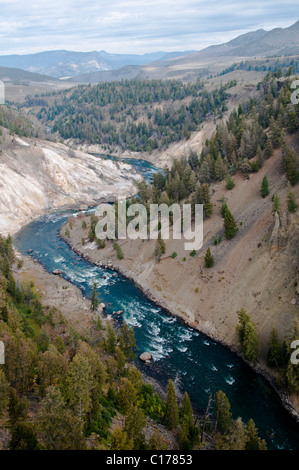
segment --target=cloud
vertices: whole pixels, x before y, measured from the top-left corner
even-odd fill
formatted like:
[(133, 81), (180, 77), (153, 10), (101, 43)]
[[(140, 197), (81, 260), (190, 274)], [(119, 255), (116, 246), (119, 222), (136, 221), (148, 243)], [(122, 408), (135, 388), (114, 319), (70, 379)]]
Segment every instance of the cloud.
[(37, 52), (42, 50), (65, 49), (82, 51), (103, 49), (115, 53), (126, 53), (130, 52), (141, 53), (156, 50), (198, 50), (210, 44), (215, 44), (227, 41), (239, 34), (260, 28), (271, 29), (276, 26), (287, 27), (298, 19), (298, 0), (287, 0), (283, 3), (276, 0), (243, 2), (243, 0), (232, 0), (225, 2), (218, 0), (111, 0), (107, 1), (99, 0), (50, 0), (26, 0), (22, 1), (12, 0), (1, 0), (0, 47), (0, 54)]

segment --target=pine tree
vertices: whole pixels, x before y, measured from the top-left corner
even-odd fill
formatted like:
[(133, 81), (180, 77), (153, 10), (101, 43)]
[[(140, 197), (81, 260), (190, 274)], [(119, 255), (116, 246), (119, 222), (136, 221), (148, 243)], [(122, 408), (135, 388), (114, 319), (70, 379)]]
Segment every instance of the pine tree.
[(187, 420), (191, 422), (193, 418), (193, 410), (191, 402), (189, 396), (187, 392), (185, 392), (181, 405), (180, 410), (180, 414), (181, 420)]
[(37, 436), (32, 424), (27, 423), (23, 422), (19, 422), (13, 426), (11, 434), (11, 439), (9, 443), (9, 450), (39, 450), (40, 448), (37, 438)]
[(269, 189), (269, 185), (267, 176), (265, 175), (262, 181), (261, 190), (261, 194), (263, 199), (264, 198), (268, 196), (270, 192)]
[(203, 204), (204, 214), (208, 218), (212, 216), (213, 210), (213, 206), (210, 200), (210, 187), (208, 183), (205, 183), (201, 184), (196, 194), (196, 203), (201, 204)]
[(119, 427), (118, 427), (111, 433), (110, 440), (111, 446), (111, 450), (121, 451), (132, 450), (134, 449), (134, 441), (133, 439), (129, 439), (126, 432)]
[(187, 392), (185, 392), (181, 405), (180, 412), (180, 418), (181, 424), (179, 432), (178, 438), (180, 449), (185, 450), (192, 450), (198, 442), (199, 434), (199, 429), (195, 425), (193, 419), (193, 410), (191, 402)]
[(282, 349), (279, 340), (278, 334), (276, 328), (273, 328), (270, 335), (268, 346), (269, 347), (267, 355), (267, 363), (269, 367), (277, 367), (280, 365), (282, 358)]
[(127, 417), (125, 422), (124, 431), (126, 432), (129, 439), (133, 439), (134, 443), (134, 450), (145, 450), (145, 437), (143, 431), (143, 429), (146, 423), (146, 418), (142, 409), (136, 406), (132, 406), (130, 411)]
[(233, 216), (229, 210), (228, 207), (225, 211), (224, 218), (224, 228), (226, 239), (232, 239), (236, 234), (238, 230), (238, 228)]
[(248, 361), (252, 362), (256, 360), (258, 360), (257, 359), (259, 355), (259, 342), (255, 325), (254, 326), (253, 322), (250, 322), (245, 325), (244, 334), (243, 351), (245, 356)]
[(287, 178), (291, 185), (294, 186), (299, 180), (299, 176), (298, 165), (296, 161), (296, 155), (294, 151), (285, 144), (284, 145), (282, 155), (282, 165), (285, 172)]
[(51, 386), (47, 388), (45, 396), (41, 403), (38, 416), (38, 434), (44, 447), (48, 450), (82, 450), (86, 449), (86, 444), (83, 432), (83, 423), (78, 416), (75, 416), (73, 412), (68, 408), (62, 396), (59, 388), (55, 386)]
[(259, 342), (257, 333), (256, 328), (250, 317), (247, 313), (245, 309), (241, 309), (238, 313), (239, 323), (237, 326), (237, 330), (239, 337), (240, 342), (245, 358), (249, 361), (253, 362), (258, 358), (259, 354)]
[(166, 425), (169, 429), (173, 429), (178, 425), (179, 421), (179, 411), (175, 387), (173, 381), (169, 379), (167, 387), (167, 399), (166, 404), (165, 419), (165, 423)]
[(265, 440), (261, 439), (258, 434), (258, 430), (255, 425), (254, 421), (251, 418), (247, 423), (245, 432), (246, 434), (246, 439), (245, 450), (267, 450), (267, 446)]
[(278, 148), (282, 145), (283, 139), (282, 125), (275, 121), (273, 116), (272, 115), (270, 122), (270, 127), (269, 125), (270, 131), (270, 135), (271, 141), (273, 148)]
[(26, 419), (29, 406), (28, 400), (25, 397), (21, 398), (19, 396), (14, 388), (10, 388), (10, 393), (8, 407), (9, 416), (10, 424), (13, 425), (19, 421), (22, 421)]
[(228, 190), (232, 190), (235, 186), (235, 183), (233, 179), (229, 173), (226, 177), (226, 187)]
[(0, 417), (2, 413), (6, 408), (8, 404), (9, 400), (9, 384), (7, 380), (6, 379), (4, 372), (0, 369)]
[(132, 359), (132, 361), (135, 357), (133, 350), (136, 345), (136, 340), (134, 330), (131, 326), (130, 328), (124, 320), (122, 326), (120, 329), (120, 347), (124, 353), (127, 359)]
[(288, 211), (292, 213), (296, 212), (298, 205), (295, 198), (295, 194), (292, 192), (290, 182), (288, 185), (288, 192), (287, 199)]
[(110, 321), (108, 321), (107, 324), (107, 334), (105, 340), (105, 348), (108, 352), (112, 354), (115, 353), (117, 344), (117, 336), (115, 331)]
[(264, 159), (262, 151), (260, 146), (258, 145), (256, 157), (256, 162), (258, 166), (258, 169), (262, 168), (264, 163)]
[(214, 266), (214, 259), (211, 253), (210, 248), (208, 248), (205, 255), (205, 266), (206, 268), (210, 268)]
[(273, 147), (270, 139), (269, 138), (266, 142), (264, 153), (264, 155), (266, 159), (270, 158), (273, 154)]
[(94, 311), (97, 309), (99, 303), (97, 291), (97, 283), (93, 283), (93, 287), (91, 299), (91, 310)]
[(219, 432), (224, 433), (228, 432), (229, 429), (231, 424), (231, 420), (230, 403), (225, 393), (221, 390), (220, 390), (215, 394), (216, 416), (216, 428)]

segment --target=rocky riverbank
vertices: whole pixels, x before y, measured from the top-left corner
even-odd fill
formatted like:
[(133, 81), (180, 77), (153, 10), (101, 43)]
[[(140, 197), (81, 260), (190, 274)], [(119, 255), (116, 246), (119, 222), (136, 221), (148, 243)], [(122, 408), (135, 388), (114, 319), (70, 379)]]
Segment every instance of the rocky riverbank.
[[(68, 321), (79, 331), (90, 328), (97, 314), (101, 314), (103, 309), (99, 308), (96, 313), (91, 311), (90, 304), (90, 300), (86, 299), (78, 288), (60, 276), (56, 276), (47, 272), (41, 264), (29, 256), (24, 256), (16, 250), (17, 261), (13, 267), (13, 273), (17, 282), (24, 283), (28, 283), (33, 282), (35, 290), (41, 298), (42, 303), (46, 306), (54, 307), (61, 311)], [(18, 267), (18, 260), (22, 260), (22, 266)]]

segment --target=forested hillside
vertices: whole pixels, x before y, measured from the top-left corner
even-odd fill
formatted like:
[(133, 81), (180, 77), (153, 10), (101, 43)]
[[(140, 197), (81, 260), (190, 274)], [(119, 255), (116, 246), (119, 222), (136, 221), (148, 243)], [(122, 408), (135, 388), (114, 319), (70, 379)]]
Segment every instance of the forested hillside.
[(191, 196), (190, 201), (194, 203), (204, 203), (206, 216), (211, 215), (212, 208), (209, 204), (209, 194), (208, 186), (211, 182), (227, 180), (228, 189), (233, 189), (233, 175), (239, 170), (246, 176), (259, 170), (263, 165), (264, 161), (270, 157), (275, 149), (283, 148), (283, 168), (290, 184), (295, 185), (299, 180), (299, 172), (298, 157), (294, 149), (290, 148), (286, 140), (286, 135), (295, 133), (299, 128), (299, 106), (291, 103), (291, 77), (280, 77), (280, 73), (273, 73), (269, 72), (258, 86), (259, 94), (256, 99), (252, 99), (240, 106), (231, 113), (227, 122), (219, 124), (214, 135), (211, 139), (207, 139), (200, 153), (191, 152), (188, 158), (182, 158), (174, 162), (171, 170), (165, 170), (165, 177), (161, 173), (154, 176), (153, 185), (146, 185), (142, 182), (139, 186), (142, 201), (147, 204), (152, 201), (160, 203), (164, 202), (168, 203), (177, 202)]
[(209, 116), (217, 116), (227, 109), (227, 90), (236, 84), (231, 82), (212, 92), (204, 91), (204, 85), (199, 79), (193, 84), (186, 84), (173, 80), (166, 81), (158, 80), (145, 81), (133, 80), (105, 83), (94, 86), (79, 86), (67, 92), (55, 92), (34, 97), (28, 97), (26, 106), (31, 109), (42, 122), (53, 128), (53, 133), (58, 132), (63, 139), (73, 139), (78, 143), (99, 144), (109, 147), (117, 147), (122, 150), (141, 151), (148, 151), (167, 148), (170, 144), (184, 139), (188, 140), (192, 132), (199, 129), (200, 124)]

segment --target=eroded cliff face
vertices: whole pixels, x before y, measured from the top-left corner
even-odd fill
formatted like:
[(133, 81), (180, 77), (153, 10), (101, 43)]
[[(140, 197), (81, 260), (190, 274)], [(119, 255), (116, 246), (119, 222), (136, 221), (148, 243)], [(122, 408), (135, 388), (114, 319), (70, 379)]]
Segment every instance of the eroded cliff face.
[(0, 147), (0, 233), (4, 235), (15, 233), (23, 225), (44, 212), (69, 206), (79, 206), (83, 204), (94, 204), (102, 198), (107, 197), (128, 196), (136, 192), (132, 179), (140, 178), (130, 165), (105, 161), (80, 151), (74, 151), (61, 144), (35, 139), (12, 137), (4, 133)]

